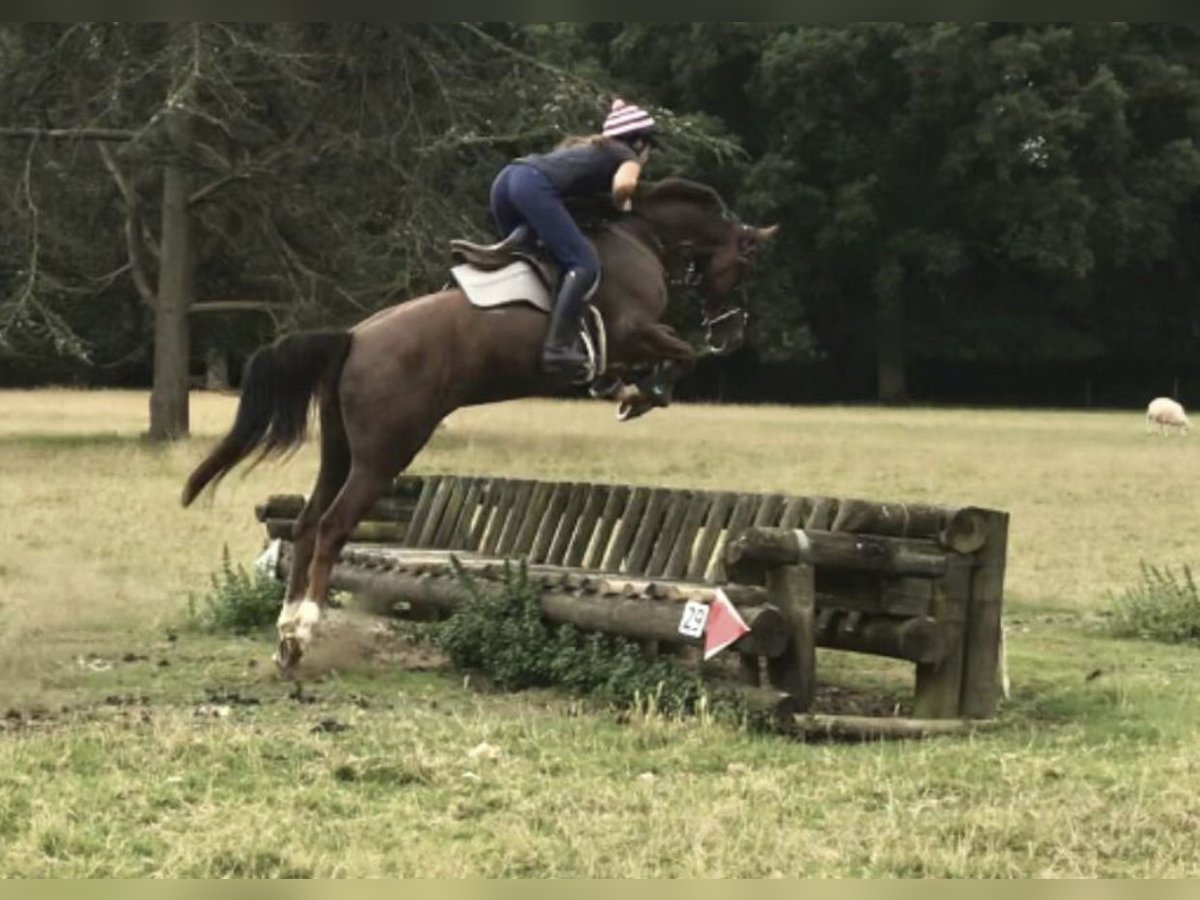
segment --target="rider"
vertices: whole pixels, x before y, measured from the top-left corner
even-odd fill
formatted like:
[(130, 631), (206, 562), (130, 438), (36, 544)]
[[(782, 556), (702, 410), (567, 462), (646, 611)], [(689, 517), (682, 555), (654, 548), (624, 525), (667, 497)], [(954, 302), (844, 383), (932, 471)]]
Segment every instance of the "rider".
[(616, 98), (599, 135), (568, 139), (550, 153), (529, 155), (512, 161), (498, 174), (491, 189), (490, 208), (502, 238), (526, 222), (541, 240), (563, 273), (542, 354), (543, 369), (553, 377), (568, 382), (579, 382), (587, 377), (588, 361), (578, 339), (584, 307), (600, 281), (600, 263), (597, 254), (564, 205), (565, 199), (610, 192), (618, 209), (629, 211), (642, 167), (646, 164), (654, 138), (655, 121), (645, 110)]

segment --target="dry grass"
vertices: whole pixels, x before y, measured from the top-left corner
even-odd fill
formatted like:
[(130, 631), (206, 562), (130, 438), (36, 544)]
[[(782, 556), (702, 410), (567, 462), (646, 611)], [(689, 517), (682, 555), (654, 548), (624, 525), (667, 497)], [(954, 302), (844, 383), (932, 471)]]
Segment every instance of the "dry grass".
[[(296, 701), (266, 665), (269, 642), (163, 637), (229, 547), (235, 559), (250, 560), (262, 542), (251, 506), (271, 492), (308, 490), (316, 461), (311, 444), (288, 463), (229, 478), (212, 502), (184, 512), (177, 504), (183, 477), (232, 418), (232, 398), (197, 394), (193, 408), (194, 441), (164, 450), (144, 445), (145, 393), (0, 392), (0, 705), (22, 715), (0, 734), (0, 875), (977, 875), (1194, 875), (1200, 765), (1193, 756), (1200, 710), (1196, 651), (1108, 641), (1088, 627), (1113, 591), (1135, 579), (1139, 559), (1171, 566), (1191, 560), (1200, 514), (1192, 481), (1197, 441), (1145, 437), (1140, 414), (848, 408), (674, 408), (622, 426), (602, 404), (526, 402), (459, 412), (417, 463), (420, 471), (476, 472), (981, 504), (1012, 512), (1009, 589), (1014, 700), (1003, 711), (1009, 727), (986, 737), (897, 746), (804, 746), (706, 725), (649, 719), (625, 724), (549, 695), (482, 696), (445, 677), (369, 662), (324, 676), (311, 703)], [(472, 760), (468, 751), (485, 741), (503, 750), (496, 760)], [(312, 733), (324, 717), (351, 726), (345, 733)], [(214, 703), (231, 707), (227, 718), (196, 716)], [(845, 656), (820, 659), (826, 674)]]

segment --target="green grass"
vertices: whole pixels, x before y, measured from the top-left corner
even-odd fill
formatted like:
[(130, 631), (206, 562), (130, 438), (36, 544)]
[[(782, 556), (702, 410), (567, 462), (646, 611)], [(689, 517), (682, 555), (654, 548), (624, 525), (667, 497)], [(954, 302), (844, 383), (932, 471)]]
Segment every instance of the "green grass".
[[(970, 737), (897, 744), (805, 744), (744, 730), (712, 719), (614, 711), (550, 691), (494, 692), (449, 670), (426, 651), (360, 628), (328, 636), (297, 689), (272, 671), (270, 631), (228, 638), (185, 630), (188, 597), (204, 592), (228, 545), (233, 563), (250, 565), (263, 540), (251, 507), (271, 492), (308, 490), (316, 462), (310, 446), (288, 464), (230, 478), (212, 503), (184, 512), (176, 501), (183, 476), (232, 417), (228, 398), (197, 397), (194, 442), (158, 452), (135, 441), (86, 440), (90, 433), (133, 435), (144, 429), (145, 395), (134, 393), (0, 393), (0, 432), (5, 440), (0, 492), (0, 822), (0, 876), (1048, 876), (1194, 876), (1200, 778), (1200, 648), (1110, 637), (1112, 596), (1139, 585), (1140, 562), (1175, 569), (1188, 562), (1200, 516), (1191, 482), (1161, 476), (1194, 468), (1194, 442), (1144, 437), (1140, 414), (945, 410), (672, 408), (620, 427), (601, 404), (519, 403), (459, 413), (418, 461), (417, 470), (474, 472), (981, 504), (1013, 513), (1007, 603), (1013, 698), (1002, 706), (1000, 728)], [(911, 690), (911, 671), (899, 664), (822, 650), (817, 661), (822, 683), (899, 701)], [(56, 443), (20, 435), (79, 435)]]

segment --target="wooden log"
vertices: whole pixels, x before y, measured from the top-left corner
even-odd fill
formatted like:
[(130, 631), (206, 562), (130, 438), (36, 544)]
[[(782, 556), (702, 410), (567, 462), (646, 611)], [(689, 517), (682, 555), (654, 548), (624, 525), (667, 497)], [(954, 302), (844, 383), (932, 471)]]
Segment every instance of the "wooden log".
[(479, 552), (482, 546), (484, 536), (495, 513), (499, 499), (499, 495), (503, 488), (503, 479), (486, 478), (481, 482), (479, 496), (478, 507), (473, 520), (467, 540), (467, 545), (473, 552)]
[(571, 492), (575, 484), (561, 482), (555, 484), (546, 508), (545, 514), (538, 527), (533, 545), (528, 555), (529, 563), (539, 563), (545, 561), (559, 526), (562, 513)]
[(929, 615), (934, 592), (934, 579), (911, 576), (881, 576), (874, 573), (824, 569), (816, 572), (817, 609), (831, 608), (905, 617)]
[(697, 536), (706, 514), (713, 501), (712, 493), (696, 491), (688, 507), (662, 573), (668, 578), (682, 578), (688, 570)]
[(792, 496), (787, 496), (784, 502), (784, 507), (780, 518), (779, 527), (787, 529), (794, 529), (800, 527), (807, 517), (811, 504), (809, 498)]
[(815, 605), (815, 580), (813, 566), (804, 562), (770, 568), (766, 574), (766, 589), (773, 604), (780, 609), (784, 617), (787, 640), (785, 652), (767, 662), (767, 672), (771, 686), (794, 696), (800, 710), (807, 710), (811, 705), (815, 690), (815, 660), (816, 638), (814, 627)]
[(933, 719), (830, 715), (804, 713), (793, 717), (786, 727), (788, 731), (804, 737), (843, 740), (875, 741), (880, 740), (911, 739), (940, 736), (967, 735), (996, 725), (995, 721), (952, 719)]
[(762, 528), (746, 528), (731, 540), (725, 551), (725, 562), (729, 570), (752, 577), (757, 570), (804, 561), (820, 567), (839, 568), (893, 575), (941, 576), (946, 572), (947, 555), (931, 541), (890, 538), (840, 533)]
[[(406, 538), (408, 525), (387, 522), (365, 521), (359, 523), (352, 532), (349, 541), (356, 542), (393, 544), (403, 544)], [(271, 539), (292, 540), (294, 519), (270, 519), (265, 523), (267, 534)]]
[(622, 571), (634, 574), (645, 574), (654, 540), (657, 535), (670, 498), (673, 493), (670, 489), (652, 489), (624, 565)]
[(724, 534), (720, 537), (715, 553), (715, 561), (710, 578), (719, 584), (729, 579), (728, 569), (725, 557), (725, 547), (748, 526), (752, 520), (760, 496), (749, 494), (738, 494)]
[[(672, 599), (680, 603), (690, 601), (710, 603), (717, 591), (717, 586), (684, 582), (667, 583), (643, 577), (619, 575), (601, 575), (597, 580), (597, 587), (601, 592), (608, 591), (615, 595), (632, 596), (650, 596), (656, 593), (661, 596), (672, 592)], [(721, 587), (736, 607), (762, 605), (770, 602), (766, 589), (758, 586), (726, 585)]]
[(462, 504), (462, 509), (449, 540), (448, 545), (451, 549), (466, 550), (476, 549), (470, 546), (470, 539), (474, 523), (479, 511), (480, 498), (484, 487), (484, 479), (474, 478), (467, 479), (467, 488)]
[(630, 495), (603, 566), (607, 571), (619, 571), (623, 570), (626, 557), (637, 531), (650, 496), (650, 489), (643, 487), (635, 487), (630, 490)]
[(967, 608), (970, 600), (970, 558), (956, 556), (945, 577), (936, 582), (931, 614), (938, 624), (943, 644), (943, 653), (937, 660), (917, 664), (914, 706), (914, 716), (918, 718), (954, 718), (960, 716), (960, 695), (962, 690)]
[(983, 546), (988, 536), (987, 519), (988, 511), (973, 507), (955, 507), (940, 505), (908, 503), (884, 503), (854, 499), (840, 501), (836, 514), (828, 530), (875, 534), (881, 536), (924, 538), (937, 541), (943, 548), (961, 553), (973, 553)]
[(449, 495), (444, 509), (432, 539), (431, 545), (440, 548), (451, 548), (453, 535), (457, 529), (458, 521), (463, 512), (469, 479), (461, 477), (456, 477), (451, 480)]
[(714, 556), (719, 540), (725, 529), (736, 500), (736, 495), (728, 492), (723, 492), (714, 495), (690, 563), (685, 574), (687, 580), (695, 582), (705, 580), (716, 564)]
[[(264, 523), (269, 519), (295, 519), (301, 514), (306, 502), (306, 497), (296, 494), (288, 495), (273, 495), (265, 502), (255, 506), (255, 515), (257, 520)], [(405, 498), (384, 497), (374, 503), (363, 519), (370, 520), (407, 523), (412, 517), (415, 505), (413, 501)]]
[(1008, 514), (989, 510), (986, 514), (987, 536), (970, 577), (970, 593), (964, 637), (965, 644), (963, 682), (960, 709), (961, 715), (973, 718), (989, 718), (995, 715), (998, 698), (1001, 692), (1000, 673), (1002, 665), (1002, 609), (1008, 527)]
[(494, 511), (490, 517), (480, 542), (480, 553), (487, 555), (495, 555), (512, 507), (516, 489), (515, 481), (507, 479), (497, 479), (492, 492)]
[(579, 516), (579, 521), (566, 552), (563, 563), (568, 566), (576, 567), (581, 566), (596, 532), (596, 527), (609, 492), (608, 485), (589, 485), (587, 495)]
[(417, 534), (417, 545), (423, 547), (436, 547), (435, 538), (439, 526), (448, 506), (450, 498), (459, 479), (454, 476), (443, 476), (440, 480), (425, 519), (420, 530)]
[(751, 523), (755, 527), (773, 527), (777, 525), (782, 515), (785, 499), (782, 494), (770, 494), (762, 496), (757, 509)]
[(573, 486), (567, 498), (561, 518), (561, 524), (555, 536), (545, 560), (549, 564), (559, 565), (563, 563), (572, 538), (580, 523), (580, 516), (592, 486), (586, 483), (581, 483)]
[(652, 540), (652, 549), (646, 567), (646, 574), (654, 576), (663, 575), (675, 543), (678, 537), (692, 500), (692, 492), (672, 491), (667, 501), (662, 526)]
[(433, 503), (440, 481), (440, 476), (430, 476), (423, 479), (421, 489), (409, 527), (410, 541), (410, 546), (421, 546), (419, 542), (419, 536), (423, 530), (428, 517), (429, 510)]
[[(548, 621), (638, 639), (702, 647), (703, 639), (681, 635), (678, 630), (682, 610), (678, 604), (660, 601), (607, 597), (578, 593), (578, 585), (563, 584), (545, 571), (530, 573), (530, 581), (543, 585), (538, 602)], [(366, 596), (372, 605), (404, 602), (420, 618), (447, 616), (462, 602), (465, 591), (455, 578), (411, 575), (371, 571), (357, 565), (341, 563), (335, 566), (331, 582), (334, 588)], [(733, 651), (771, 658), (784, 652), (787, 640), (784, 615), (770, 603), (757, 606), (739, 607), (739, 612), (752, 631), (730, 646)]]
[(504, 526), (495, 549), (496, 554), (507, 557), (514, 554), (518, 536), (522, 527), (527, 509), (532, 499), (535, 488), (536, 482), (529, 480), (518, 480), (513, 482), (512, 501)]
[[(606, 599), (597, 597), (573, 596), (547, 591), (538, 599), (542, 610), (550, 621), (567, 624), (586, 630), (593, 630), (640, 639), (695, 646), (703, 646), (703, 639), (684, 636), (678, 633), (681, 610), (678, 605), (645, 600)], [(785, 643), (785, 619), (778, 609), (766, 605), (738, 609), (751, 631), (730, 647), (734, 650), (772, 658), (784, 651)]]
[(586, 568), (596, 570), (603, 568), (611, 539), (629, 496), (629, 487), (617, 485), (609, 487), (606, 499), (597, 524), (594, 540), (583, 563)]
[(804, 529), (823, 530), (829, 530), (834, 520), (839, 503), (836, 499), (828, 497), (811, 497), (807, 516), (803, 524)]
[(539, 526), (545, 516), (555, 485), (549, 482), (534, 482), (534, 488), (531, 497), (525, 507), (513, 548), (513, 554), (523, 556), (529, 554), (533, 546)]
[(934, 665), (946, 657), (947, 649), (942, 626), (934, 619), (928, 616), (899, 619), (860, 613), (852, 627), (844, 615), (822, 616), (815, 627), (816, 643), (821, 647), (907, 660), (915, 663)]

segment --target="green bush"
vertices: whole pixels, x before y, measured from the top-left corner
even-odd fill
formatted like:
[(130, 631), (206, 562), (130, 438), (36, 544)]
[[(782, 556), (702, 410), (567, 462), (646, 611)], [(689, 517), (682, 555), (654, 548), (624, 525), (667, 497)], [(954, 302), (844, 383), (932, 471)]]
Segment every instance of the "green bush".
[(1172, 643), (1200, 643), (1200, 591), (1189, 567), (1184, 565), (1179, 575), (1167, 568), (1157, 568), (1143, 562), (1140, 567), (1141, 573), (1140, 583), (1114, 599), (1110, 627), (1113, 634), (1119, 637), (1132, 637)]
[(213, 633), (251, 634), (275, 622), (278, 616), (284, 593), (284, 585), (271, 576), (231, 563), (227, 545), (223, 550), (221, 568), (211, 576), (211, 590), (201, 598), (189, 597), (188, 614), (190, 624), (199, 631)]
[(702, 709), (727, 717), (739, 717), (742, 713), (732, 693), (706, 683), (699, 671), (673, 658), (647, 660), (635, 640), (548, 623), (542, 618), (536, 589), (529, 583), (524, 565), (506, 567), (503, 584), (483, 590), (455, 560), (456, 571), (468, 597), (448, 619), (425, 630), (423, 634), (444, 652), (457, 667), (483, 672), (497, 687), (507, 690), (559, 686), (578, 694), (589, 695), (620, 708), (643, 708), (669, 715), (687, 714)]

